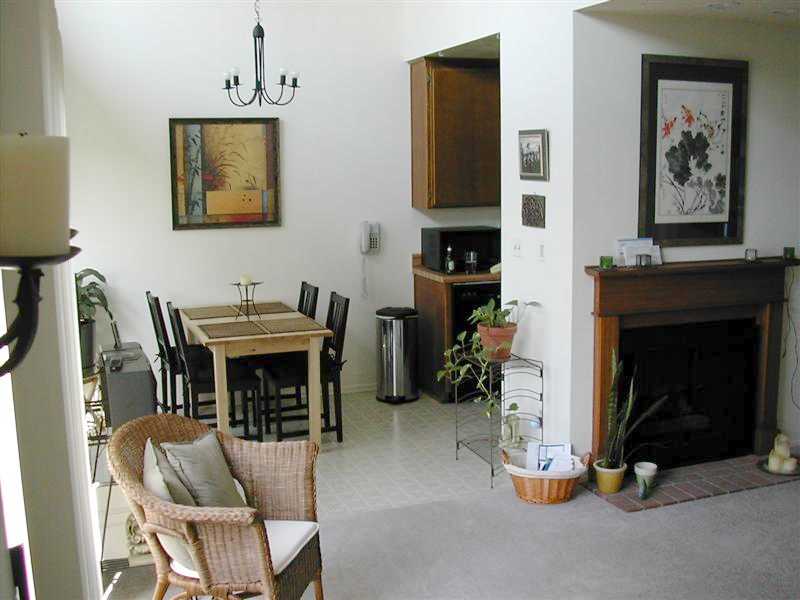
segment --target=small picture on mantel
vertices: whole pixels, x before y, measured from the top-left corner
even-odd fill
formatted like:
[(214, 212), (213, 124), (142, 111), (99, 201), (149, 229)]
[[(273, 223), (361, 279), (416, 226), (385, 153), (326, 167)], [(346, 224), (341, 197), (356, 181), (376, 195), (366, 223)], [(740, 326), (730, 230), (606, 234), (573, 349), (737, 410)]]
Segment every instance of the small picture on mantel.
[(522, 195), (522, 224), (525, 226), (541, 228), (545, 228), (546, 224), (545, 217), (545, 197), (540, 195), (526, 195)]
[(520, 175), (521, 179), (540, 180), (549, 181), (549, 140), (548, 131), (544, 129), (538, 130), (523, 130), (519, 132), (519, 147)]

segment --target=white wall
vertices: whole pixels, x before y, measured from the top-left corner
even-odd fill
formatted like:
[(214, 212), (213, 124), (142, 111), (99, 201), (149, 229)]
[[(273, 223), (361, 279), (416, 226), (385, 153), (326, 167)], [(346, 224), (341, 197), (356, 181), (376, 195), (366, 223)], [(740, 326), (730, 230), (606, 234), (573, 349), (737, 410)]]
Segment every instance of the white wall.
[[(410, 58), (495, 33), (500, 33), (501, 59), (501, 162), (503, 269), (502, 294), (505, 301), (515, 298), (541, 301), (542, 307), (529, 310), (519, 329), (514, 348), (520, 355), (542, 359), (545, 364), (545, 434), (549, 439), (562, 440), (569, 437), (571, 283), (572, 279), (572, 171), (572, 12), (581, 2), (536, 2), (520, 3), (482, 2), (478, 3), (416, 3), (407, 5), (405, 19), (405, 55)], [(518, 151), (518, 130), (544, 128), (550, 131), (550, 182), (522, 181), (519, 176)], [(546, 230), (521, 227), (521, 196), (524, 192), (546, 195)], [(513, 257), (512, 248), (516, 240), (522, 244), (522, 257)], [(540, 244), (544, 245), (545, 260), (537, 259)]]
[[(726, 20), (685, 19), (670, 17), (600, 17), (575, 13), (574, 231), (572, 365), (572, 441), (585, 448), (591, 444), (593, 339), (592, 304), (592, 280), (582, 272), (584, 265), (597, 263), (600, 254), (612, 254), (614, 238), (635, 236), (637, 231), (641, 54), (646, 53), (740, 59), (750, 61), (748, 134), (744, 244), (740, 246), (669, 248), (663, 254), (668, 261), (742, 257), (746, 247), (756, 247), (763, 256), (779, 254), (783, 246), (798, 243), (798, 177), (800, 161), (800, 104), (797, 99), (799, 82), (797, 51), (800, 40), (797, 30)], [(787, 405), (787, 368), (784, 364), (779, 426), (794, 432), (795, 440), (800, 432), (800, 413)]]
[[(264, 3), (261, 10), (267, 37), (267, 64), (301, 70), (301, 88), (294, 103), (286, 107), (234, 108), (220, 88), (222, 72), (238, 64), (244, 84), (251, 84), (253, 11), (251, 2), (57, 2), (64, 43), (67, 116), (73, 151), (73, 222), (84, 250), (75, 266), (95, 266), (108, 276), (110, 299), (124, 338), (140, 341), (151, 356), (156, 350), (144, 296), (145, 289), (182, 306), (234, 301), (235, 291), (228, 284), (245, 272), (268, 282), (258, 288), (258, 297), (296, 303), (301, 279), (320, 285), (319, 317), (324, 319), (330, 290), (351, 297), (344, 388), (369, 387), (375, 382), (374, 310), (385, 305), (412, 305), (411, 253), (418, 252), (421, 226), (499, 223), (499, 208), (418, 212), (410, 207), (410, 125), (408, 57), (399, 21), (402, 9), (399, 3)], [(168, 124), (169, 117), (280, 117), (282, 227), (172, 232)], [(370, 298), (361, 298), (361, 256), (358, 249), (358, 224), (362, 219), (381, 222), (384, 245), (380, 254), (368, 259)]]
[[(74, 286), (69, 263), (56, 267), (47, 267), (41, 283), (38, 332), (28, 357), (9, 375), (11, 386), (5, 381), (3, 400), (8, 400), (8, 386), (14, 401), (13, 411), (6, 405), (3, 416), (14, 415), (17, 435), (24, 507), (6, 507), (5, 514), (19, 519), (12, 528), (22, 537), (27, 526), (27, 547), (36, 598), (97, 598), (101, 595), (99, 567), (96, 552), (96, 531), (91, 520), (88, 461), (83, 425), (83, 405), (81, 393)], [(63, 116), (61, 46), (53, 0), (12, 0), (0, 3), (0, 131), (7, 133), (25, 131), (37, 135), (64, 135)], [(16, 305), (12, 304), (19, 276), (10, 271), (2, 271), (6, 321), (11, 322), (16, 315)], [(11, 508), (24, 509), (24, 517), (16, 516)], [(4, 462), (16, 459), (12, 454), (3, 454)]]

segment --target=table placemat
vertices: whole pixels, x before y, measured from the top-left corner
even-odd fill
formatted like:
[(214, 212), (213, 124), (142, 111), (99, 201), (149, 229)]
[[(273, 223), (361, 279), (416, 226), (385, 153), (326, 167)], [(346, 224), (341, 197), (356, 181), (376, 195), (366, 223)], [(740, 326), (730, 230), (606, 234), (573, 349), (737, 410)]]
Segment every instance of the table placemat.
[[(293, 309), (281, 302), (262, 302), (260, 303), (255, 303), (255, 311), (253, 311), (253, 306), (250, 307), (250, 316), (253, 316), (255, 312), (261, 315), (292, 312), (296, 311)], [(240, 310), (244, 315), (246, 308), (243, 306)]]
[(269, 334), (289, 333), (306, 331), (323, 330), (325, 328), (315, 321), (307, 317), (296, 317), (298, 318), (264, 320), (260, 322), (261, 326), (267, 330)]
[(221, 306), (212, 306), (202, 307), (184, 308), (182, 309), (188, 318), (193, 320), (226, 317), (234, 317), (238, 315), (238, 311), (233, 306), (227, 305)]
[(232, 322), (201, 325), (200, 328), (212, 339), (235, 337), (243, 337), (257, 335), (262, 335), (266, 332), (255, 322), (247, 321), (241, 321), (237, 322)]

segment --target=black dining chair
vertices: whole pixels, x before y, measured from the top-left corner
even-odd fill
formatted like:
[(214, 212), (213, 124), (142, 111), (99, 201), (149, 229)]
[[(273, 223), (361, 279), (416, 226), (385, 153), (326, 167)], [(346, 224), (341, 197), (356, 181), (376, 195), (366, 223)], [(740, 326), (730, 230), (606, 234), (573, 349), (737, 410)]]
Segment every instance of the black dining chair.
[(300, 294), (298, 302), (297, 310), (304, 315), (314, 319), (316, 318), (317, 299), (318, 297), (319, 288), (305, 281), (304, 280), (301, 284)]
[(159, 299), (157, 296), (153, 296), (150, 291), (146, 291), (146, 297), (156, 339), (158, 350), (159, 370), (161, 378), (161, 396), (155, 408), (160, 408), (162, 413), (176, 413), (183, 406), (178, 404), (177, 395), (177, 377), (182, 374), (180, 361), (178, 358), (176, 348), (170, 344), (169, 336), (166, 327)]
[[(215, 394), (215, 382), (212, 355), (204, 346), (188, 345), (180, 314), (171, 302), (167, 302), (167, 308), (173, 330), (173, 336), (176, 342), (177, 353), (182, 365), (184, 376), (184, 407), (190, 406), (190, 417), (199, 420), (212, 417), (200, 414), (200, 407), (216, 404), (216, 400), (212, 401), (201, 401), (198, 397), (202, 394)], [(242, 395), (243, 438), (263, 440), (263, 428), (261, 414), (261, 382), (254, 370), (240, 360), (227, 359), (227, 381), (229, 394), (230, 410), (235, 418), (236, 413), (235, 396), (237, 392)], [(252, 438), (250, 434), (249, 408), (251, 404), (253, 408), (253, 422), (256, 426), (256, 434)], [(231, 425), (236, 426), (234, 418), (231, 418)]]
[[(338, 443), (343, 441), (341, 378), (341, 372), (344, 365), (343, 352), (349, 306), (349, 299), (332, 291), (326, 321), (326, 327), (333, 332), (333, 336), (324, 339), (320, 357), (320, 372), (322, 392), (322, 402), (323, 432), (335, 431)], [(276, 435), (278, 442), (287, 437), (307, 435), (308, 430), (283, 431), (284, 420), (308, 420), (308, 402), (298, 406), (283, 407), (281, 400), (281, 393), (284, 388), (291, 387), (297, 389), (305, 386), (307, 391), (307, 355), (303, 353), (291, 353), (285, 357), (265, 362), (263, 370), (267, 386), (267, 395), (265, 399), (267, 409), (263, 411), (269, 432), (271, 425), (270, 396), (274, 397), (274, 408)], [(331, 424), (330, 395), (330, 387), (332, 383), (334, 394), (334, 418)], [(298, 410), (306, 411), (304, 415), (288, 414)]]

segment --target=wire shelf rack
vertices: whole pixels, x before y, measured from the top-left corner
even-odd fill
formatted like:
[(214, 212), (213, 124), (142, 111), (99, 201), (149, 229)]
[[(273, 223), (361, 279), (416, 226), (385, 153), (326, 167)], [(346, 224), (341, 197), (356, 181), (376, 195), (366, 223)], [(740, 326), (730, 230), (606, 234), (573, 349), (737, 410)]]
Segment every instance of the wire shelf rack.
[[(469, 388), (463, 392), (464, 384), (455, 386), (455, 417), (456, 461), (462, 448), (466, 448), (489, 465), (489, 485), (493, 488), (494, 478), (503, 468), (499, 449), (525, 449), (530, 441), (543, 442), (544, 414), (544, 366), (541, 361), (512, 354), (507, 360), (490, 361), (487, 387), (490, 394), (496, 397), (496, 408), (487, 412), (483, 406), (475, 407), (482, 402), (482, 392)], [(510, 408), (514, 403), (525, 406), (526, 410), (511, 411)]]

